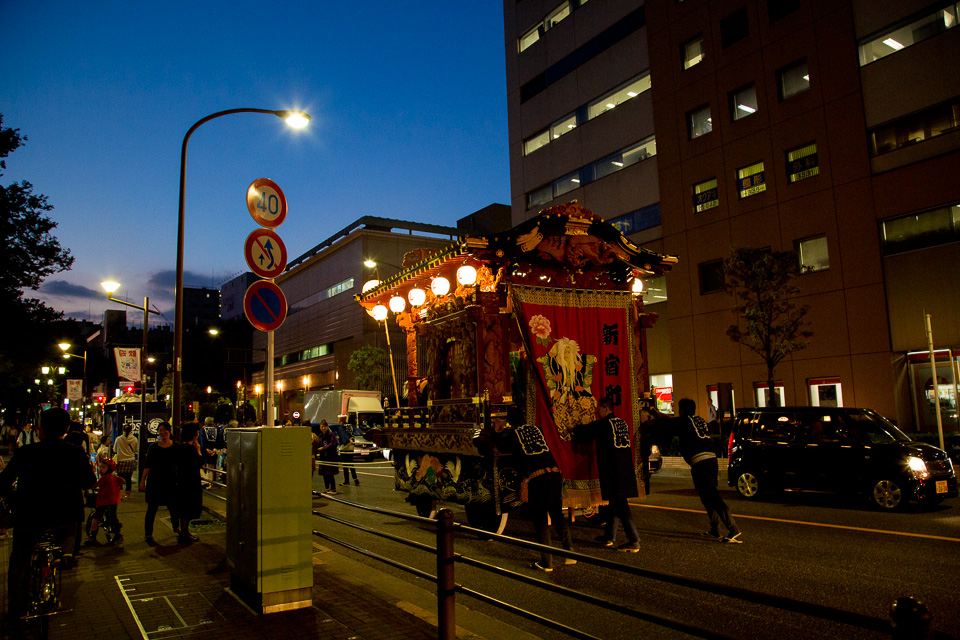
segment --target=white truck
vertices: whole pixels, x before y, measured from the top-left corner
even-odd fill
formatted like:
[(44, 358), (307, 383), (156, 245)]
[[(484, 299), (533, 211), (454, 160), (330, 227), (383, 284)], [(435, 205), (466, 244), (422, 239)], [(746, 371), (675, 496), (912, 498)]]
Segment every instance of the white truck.
[(348, 423), (362, 427), (363, 431), (374, 426), (382, 427), (385, 420), (380, 391), (333, 389), (335, 390), (307, 391), (304, 395), (304, 403), (302, 419), (303, 424), (318, 423), (325, 419), (329, 425), (333, 426), (337, 424), (340, 415), (346, 415)]

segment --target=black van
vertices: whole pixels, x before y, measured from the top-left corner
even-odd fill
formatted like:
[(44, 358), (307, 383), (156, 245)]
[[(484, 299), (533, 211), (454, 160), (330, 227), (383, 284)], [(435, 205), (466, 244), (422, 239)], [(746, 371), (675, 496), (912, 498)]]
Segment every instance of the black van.
[(810, 407), (770, 407), (739, 410), (729, 443), (728, 482), (744, 498), (753, 499), (766, 490), (797, 489), (859, 493), (865, 494), (879, 509), (893, 510), (903, 507), (910, 499), (932, 505), (959, 494), (953, 465), (945, 451), (933, 446), (913, 441), (886, 418), (869, 409)]

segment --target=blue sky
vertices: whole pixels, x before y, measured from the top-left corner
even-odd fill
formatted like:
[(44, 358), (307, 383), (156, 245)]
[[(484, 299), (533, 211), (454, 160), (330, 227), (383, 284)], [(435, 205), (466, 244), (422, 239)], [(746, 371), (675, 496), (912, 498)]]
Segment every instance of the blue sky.
[(112, 278), (124, 284), (117, 295), (140, 303), (145, 295), (172, 319), (180, 150), (184, 134), (194, 122), (213, 112), (240, 107), (306, 110), (313, 118), (308, 129), (293, 131), (275, 116), (256, 114), (229, 115), (204, 124), (190, 139), (186, 183), (186, 285), (215, 286), (246, 269), (242, 242), (256, 226), (245, 208), (245, 189), (255, 178), (271, 178), (281, 186), (290, 205), (286, 223), (277, 229), (292, 259), (364, 214), (454, 226), (455, 220), (494, 202), (509, 204), (509, 187), (502, 5), (494, 1), (416, 3), (297, 1), (285, 3), (225, 2), (88, 2), (4, 0), (0, 4), (0, 108), (5, 126), (19, 128), (30, 140), (8, 158), (3, 184), (26, 179), (54, 205), (55, 234), (77, 259), (72, 270), (49, 277), (36, 296), (71, 316), (99, 320), (108, 304), (98, 282)]

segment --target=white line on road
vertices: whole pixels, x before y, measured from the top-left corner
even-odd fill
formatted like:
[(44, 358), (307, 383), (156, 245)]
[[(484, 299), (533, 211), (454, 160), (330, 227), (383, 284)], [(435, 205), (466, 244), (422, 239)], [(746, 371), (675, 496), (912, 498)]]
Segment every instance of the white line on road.
[[(873, 529), (859, 527), (803, 521), (739, 514), (733, 514), (738, 519), (750, 519), (791, 524), (796, 524), (853, 531), (884, 534), (953, 542), (960, 542), (960, 538), (956, 538), (915, 533)], [(707, 513), (701, 510), (643, 504), (631, 502), (630, 505), (638, 507), (703, 514)]]

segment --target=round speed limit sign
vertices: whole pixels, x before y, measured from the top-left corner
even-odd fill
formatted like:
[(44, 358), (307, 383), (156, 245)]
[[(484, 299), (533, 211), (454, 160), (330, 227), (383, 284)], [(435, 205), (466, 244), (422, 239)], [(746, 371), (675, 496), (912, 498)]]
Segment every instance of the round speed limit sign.
[(284, 195), (280, 187), (270, 179), (263, 178), (254, 181), (248, 188), (246, 195), (247, 208), (254, 220), (262, 227), (273, 228), (280, 226), (284, 222), (287, 212), (287, 203)]

